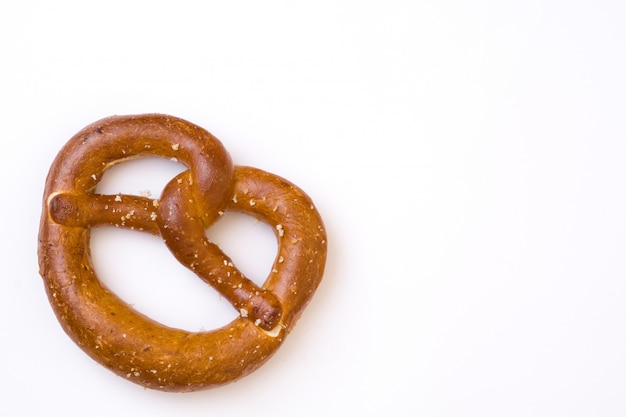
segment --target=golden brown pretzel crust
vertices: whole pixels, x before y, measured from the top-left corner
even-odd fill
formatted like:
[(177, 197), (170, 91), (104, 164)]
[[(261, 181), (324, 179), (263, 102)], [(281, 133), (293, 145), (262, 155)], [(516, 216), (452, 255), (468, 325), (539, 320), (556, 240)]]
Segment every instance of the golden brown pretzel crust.
[[(326, 255), (326, 237), (322, 221), (310, 198), (299, 188), (278, 176), (250, 167), (234, 167), (223, 145), (207, 131), (181, 119), (163, 115), (114, 116), (101, 120), (80, 131), (66, 144), (52, 164), (46, 183), (39, 237), (39, 266), (50, 302), (64, 330), (86, 353), (113, 372), (145, 387), (167, 391), (191, 391), (215, 387), (241, 378), (265, 363), (282, 343), (313, 295), (322, 277)], [(129, 228), (160, 235), (178, 260), (219, 291), (240, 313), (239, 317), (222, 328), (207, 332), (190, 332), (164, 326), (135, 311), (104, 286), (98, 279), (92, 265), (89, 247), (90, 228), (105, 225)], [(207, 240), (204, 231), (228, 210), (247, 213), (273, 226), (278, 243), (278, 252), (270, 273), (261, 289), (243, 275), (217, 246)], [(148, 155), (175, 158), (189, 168), (166, 185), (160, 200), (128, 195), (98, 195), (94, 191), (106, 169), (123, 161)]]

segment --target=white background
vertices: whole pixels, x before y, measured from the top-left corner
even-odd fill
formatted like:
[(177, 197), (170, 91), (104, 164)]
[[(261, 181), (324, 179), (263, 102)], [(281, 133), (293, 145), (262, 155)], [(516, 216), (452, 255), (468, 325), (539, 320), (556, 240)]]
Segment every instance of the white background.
[[(208, 415), (311, 416), (343, 414), (413, 416), (624, 416), (626, 409), (626, 7), (622, 1), (206, 1), (111, 1), (103, 2), (4, 2), (0, 8), (0, 89), (2, 206), (0, 320), (2, 368), (0, 414), (15, 416)], [(201, 393), (171, 394), (145, 390), (110, 373), (83, 354), (62, 331), (46, 299), (36, 260), (37, 233), (45, 175), (59, 148), (82, 127), (110, 114), (168, 113), (201, 125), (221, 139), (237, 164), (254, 166), (285, 176), (312, 196), (325, 220), (330, 242), (325, 280), (290, 337), (268, 364), (240, 382)], [(136, 308), (168, 324), (196, 331), (228, 323), (233, 310), (175, 261), (157, 238), (102, 229), (93, 238), (94, 261), (102, 279)], [(231, 215), (212, 235), (250, 276), (263, 280), (276, 245), (267, 226)], [(138, 193), (148, 188), (155, 197), (181, 166), (149, 159), (109, 173), (100, 191)]]

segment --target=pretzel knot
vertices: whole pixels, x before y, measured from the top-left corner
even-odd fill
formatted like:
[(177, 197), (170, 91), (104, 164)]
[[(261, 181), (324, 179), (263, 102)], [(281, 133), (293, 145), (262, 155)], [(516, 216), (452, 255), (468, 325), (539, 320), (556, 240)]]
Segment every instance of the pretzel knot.
[[(46, 183), (39, 237), (39, 266), (51, 305), (64, 330), (89, 355), (110, 370), (145, 387), (169, 391), (190, 391), (209, 388), (237, 380), (255, 370), (269, 359), (292, 329), (322, 279), (326, 255), (326, 236), (321, 218), (310, 199), (304, 192), (286, 180), (255, 168), (235, 166), (221, 143), (207, 131), (184, 120), (165, 115), (112, 116), (86, 127), (70, 139), (52, 164)], [(222, 294), (241, 315), (223, 328), (205, 332), (190, 332), (161, 325), (131, 308), (99, 281), (93, 267), (88, 243), (91, 227), (116, 226), (160, 235), (177, 260)], [(225, 211), (238, 211), (251, 215), (273, 227), (278, 243), (278, 252), (271, 271), (261, 288), (246, 278), (220, 248), (207, 239), (205, 232)], [(175, 159), (189, 168), (168, 182), (159, 199), (128, 195), (101, 195), (94, 192), (106, 169), (120, 162), (149, 155)]]

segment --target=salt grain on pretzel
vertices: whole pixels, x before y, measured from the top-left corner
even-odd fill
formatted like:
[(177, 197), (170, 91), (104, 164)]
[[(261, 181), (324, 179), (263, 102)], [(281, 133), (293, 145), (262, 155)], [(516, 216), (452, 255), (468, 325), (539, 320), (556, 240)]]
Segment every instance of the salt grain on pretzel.
[[(326, 256), (326, 237), (321, 218), (307, 194), (281, 177), (254, 168), (234, 166), (222, 144), (207, 131), (184, 120), (165, 115), (112, 116), (86, 127), (69, 140), (52, 164), (46, 183), (39, 237), (39, 266), (51, 305), (64, 330), (87, 354), (115, 373), (145, 387), (167, 391), (191, 391), (210, 388), (234, 381), (250, 373), (266, 362), (283, 342), (321, 282)], [(112, 226), (144, 231), (161, 236), (175, 258), (228, 299), (241, 316), (222, 328), (206, 332), (190, 332), (161, 325), (130, 307), (99, 281), (92, 265), (89, 246), (90, 228), (98, 226)], [(278, 241), (278, 252), (270, 274), (261, 288), (246, 278), (220, 249), (206, 238), (205, 232), (226, 210), (243, 212), (271, 225)], [(149, 155), (178, 160), (189, 168), (168, 183), (159, 200), (147, 196), (95, 194), (96, 186), (106, 170), (117, 163)]]

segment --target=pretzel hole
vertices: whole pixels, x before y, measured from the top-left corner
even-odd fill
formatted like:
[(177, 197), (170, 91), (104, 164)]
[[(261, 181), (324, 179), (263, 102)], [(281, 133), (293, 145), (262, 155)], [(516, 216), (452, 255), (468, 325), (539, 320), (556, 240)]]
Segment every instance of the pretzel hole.
[(101, 194), (125, 194), (143, 196), (153, 198), (158, 198), (166, 184), (177, 175), (187, 169), (184, 165), (162, 157), (151, 157), (149, 156), (125, 161), (117, 164), (107, 169), (97, 186), (95, 192)]
[(231, 258), (234, 264), (246, 277), (254, 282), (257, 286), (262, 287), (271, 271), (278, 249), (276, 240), (272, 228), (267, 224), (256, 219), (249, 215), (237, 212), (225, 212), (214, 225), (207, 229), (206, 234), (208, 239), (219, 246), (225, 254)]
[(215, 290), (178, 262), (170, 252), (160, 238), (144, 233), (111, 227), (92, 228), (90, 245), (93, 265), (100, 281), (120, 298), (136, 310), (164, 325), (194, 332), (214, 329), (226, 325), (240, 314)]

